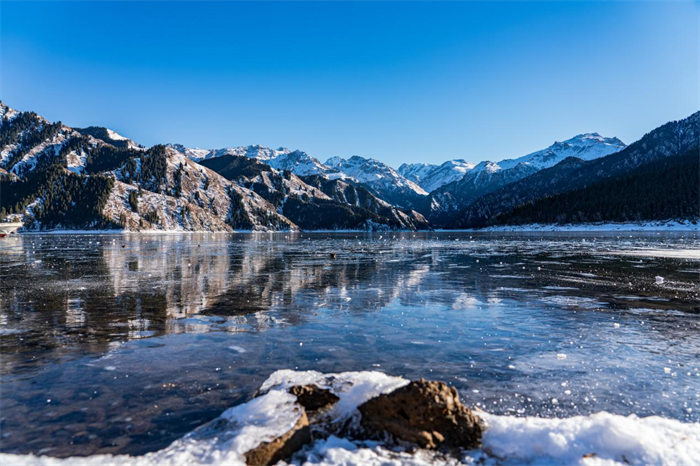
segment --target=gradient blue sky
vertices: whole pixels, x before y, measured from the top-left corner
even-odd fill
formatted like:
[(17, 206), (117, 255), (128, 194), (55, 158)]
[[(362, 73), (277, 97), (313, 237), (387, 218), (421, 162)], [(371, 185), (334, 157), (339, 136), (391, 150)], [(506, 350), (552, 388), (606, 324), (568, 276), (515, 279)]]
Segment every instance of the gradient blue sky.
[(20, 110), (30, 110), (72, 126), (105, 125), (147, 146), (164, 141), (211, 148), (252, 144), (301, 149), (318, 158), (357, 155), (376, 158), (395, 166), (403, 162), (439, 162), (454, 158), (498, 160), (522, 155), (579, 133), (596, 131), (630, 143), (664, 122), (685, 117), (700, 109), (700, 2), (507, 2), (383, 3), (157, 2), (3, 2), (0, 8), (0, 99)]

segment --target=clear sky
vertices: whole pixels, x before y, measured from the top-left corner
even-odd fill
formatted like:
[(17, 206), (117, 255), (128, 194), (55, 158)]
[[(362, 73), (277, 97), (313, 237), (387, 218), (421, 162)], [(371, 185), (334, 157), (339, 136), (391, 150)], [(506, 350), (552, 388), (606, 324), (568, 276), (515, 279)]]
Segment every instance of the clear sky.
[(498, 160), (523, 155), (580, 133), (595, 131), (630, 143), (664, 122), (688, 116), (700, 108), (700, 2), (506, 2), (382, 3), (158, 2), (3, 2), (0, 6), (0, 98), (13, 108), (33, 111), (72, 126), (105, 125), (145, 145), (167, 142), (210, 148), (254, 144), (301, 149), (318, 158), (358, 155), (376, 158), (395, 166), (403, 162), (439, 162), (454, 158)]

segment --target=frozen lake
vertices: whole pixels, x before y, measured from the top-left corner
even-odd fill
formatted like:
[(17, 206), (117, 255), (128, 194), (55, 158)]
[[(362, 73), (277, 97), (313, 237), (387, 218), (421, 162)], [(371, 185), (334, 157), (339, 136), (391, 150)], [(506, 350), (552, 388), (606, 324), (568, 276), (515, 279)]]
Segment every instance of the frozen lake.
[(231, 407), (249, 401), (263, 382), (278, 369), (336, 372), (370, 370), (411, 379), (422, 377), (445, 381), (458, 389), (465, 404), (497, 415), (554, 417), (587, 416), (600, 411), (623, 415), (660, 416), (685, 422), (700, 422), (700, 239), (697, 233), (493, 233), (383, 233), (116, 235), (25, 235), (0, 240), (0, 423), (2, 452), (66, 457), (108, 453), (137, 455), (159, 450)]

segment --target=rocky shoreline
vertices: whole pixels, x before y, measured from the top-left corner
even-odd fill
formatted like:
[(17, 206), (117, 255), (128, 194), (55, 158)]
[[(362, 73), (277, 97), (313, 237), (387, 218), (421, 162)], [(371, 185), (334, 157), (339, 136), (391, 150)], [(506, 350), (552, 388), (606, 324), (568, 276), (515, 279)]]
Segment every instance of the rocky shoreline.
[(314, 441), (336, 435), (357, 441), (374, 440), (409, 451), (419, 448), (440, 451), (447, 455), (453, 455), (458, 458), (460, 449), (474, 449), (480, 446), (484, 424), (482, 420), (460, 402), (457, 390), (441, 382), (421, 379), (410, 383), (391, 392), (377, 395), (357, 407), (360, 417), (359, 423), (351, 423), (352, 417), (338, 426), (327, 413), (341, 399), (329, 389), (313, 384), (293, 386), (286, 391), (296, 397), (297, 408), (300, 412), (298, 420), (287, 431), (270, 441), (266, 441), (245, 453), (246, 464), (250, 466), (268, 466), (290, 458), (293, 454)]
[(700, 425), (656, 416), (617, 415), (605, 412), (567, 418), (522, 417), (492, 414), (480, 410), (475, 414), (460, 401), (456, 390), (441, 382), (421, 380), (413, 381), (374, 371), (327, 373), (308, 371), (277, 370), (263, 383), (253, 399), (225, 410), (217, 419), (197, 428), (163, 449), (140, 456), (114, 455), (96, 455), (85, 457), (55, 458), (47, 456), (0, 454), (0, 463), (21, 466), (192, 466), (196, 465), (223, 466), (283, 465), (326, 466), (451, 466), (462, 465), (519, 466), (523, 464), (545, 464), (553, 466), (675, 466), (695, 463), (700, 454)]

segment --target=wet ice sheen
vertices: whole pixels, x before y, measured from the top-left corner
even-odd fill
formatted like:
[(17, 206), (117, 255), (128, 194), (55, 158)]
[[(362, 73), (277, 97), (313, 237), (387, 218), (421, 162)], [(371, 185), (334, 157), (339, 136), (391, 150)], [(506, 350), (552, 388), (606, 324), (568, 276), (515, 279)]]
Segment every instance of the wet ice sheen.
[[(402, 233), (378, 235), (347, 233), (343, 234), (201, 235), (87, 235), (29, 235), (0, 241), (0, 408), (3, 452), (64, 457), (131, 454), (144, 460), (169, 450), (179, 462), (184, 457), (169, 447), (204, 423), (220, 417), (228, 408), (243, 406), (278, 369), (293, 370), (295, 374), (377, 370), (407, 380), (422, 377), (445, 381), (459, 390), (466, 403), (513, 423), (536, 418), (581, 419), (622, 429), (661, 425), (660, 417), (672, 420), (668, 431), (700, 422), (700, 362), (698, 272), (700, 260), (674, 252), (700, 249), (697, 234), (548, 234)], [(399, 453), (383, 451), (380, 446), (343, 448), (348, 439), (330, 439), (305, 458), (309, 461), (367, 457), (367, 461), (409, 461)], [(572, 430), (571, 426), (547, 421), (542, 439), (565, 437), (567, 448), (583, 455), (595, 430)], [(672, 251), (667, 254), (632, 256), (615, 253), (635, 250)], [(199, 436), (191, 447), (201, 453), (207, 438)], [(210, 454), (222, 455), (222, 444), (209, 445)], [(525, 455), (547, 455), (522, 447)], [(410, 460), (430, 462), (426, 453)], [(605, 438), (618, 438), (604, 428)], [(612, 418), (595, 416), (605, 410)]]

